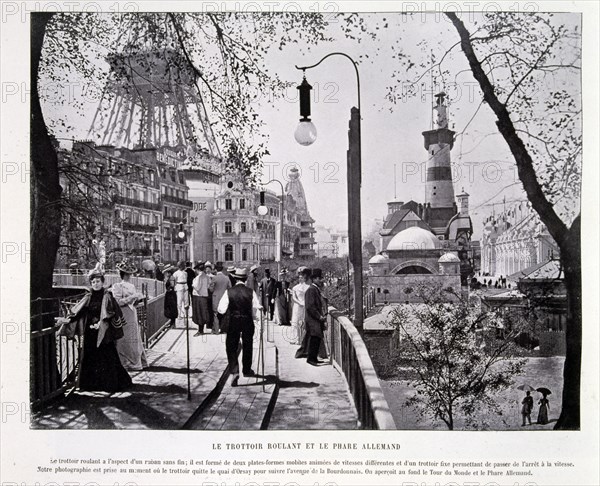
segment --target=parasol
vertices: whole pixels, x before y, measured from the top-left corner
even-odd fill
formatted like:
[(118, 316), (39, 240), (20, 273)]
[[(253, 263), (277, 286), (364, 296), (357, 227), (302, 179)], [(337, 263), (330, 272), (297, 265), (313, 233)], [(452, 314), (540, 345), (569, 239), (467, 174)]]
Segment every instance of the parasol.
[(552, 393), (548, 388), (542, 387), (540, 387), (535, 390), (541, 393), (545, 396), (549, 395)]
[(141, 266), (144, 270), (149, 271), (154, 271), (156, 267), (156, 263), (152, 260), (148, 259), (141, 261)]
[(517, 387), (518, 390), (527, 391), (535, 391), (535, 388), (527, 384), (522, 384)]

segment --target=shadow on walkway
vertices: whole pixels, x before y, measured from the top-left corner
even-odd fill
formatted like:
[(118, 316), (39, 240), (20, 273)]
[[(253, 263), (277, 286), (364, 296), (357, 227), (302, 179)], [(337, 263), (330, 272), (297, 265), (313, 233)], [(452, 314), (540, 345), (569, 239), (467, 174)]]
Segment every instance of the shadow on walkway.
[[(140, 371), (151, 372), (166, 372), (182, 374), (187, 374), (187, 368), (174, 368), (163, 366), (150, 366)], [(203, 373), (203, 371), (199, 369), (190, 369), (190, 374), (194, 374)]]

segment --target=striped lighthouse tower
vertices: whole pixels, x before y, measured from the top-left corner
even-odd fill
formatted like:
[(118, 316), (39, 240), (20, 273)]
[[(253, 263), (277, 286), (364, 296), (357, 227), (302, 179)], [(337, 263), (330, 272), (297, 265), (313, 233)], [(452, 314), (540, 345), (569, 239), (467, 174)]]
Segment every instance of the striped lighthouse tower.
[(426, 166), (426, 204), (430, 203), (431, 209), (444, 208), (453, 208), (455, 201), (452, 178), (450, 152), (453, 146), (455, 132), (448, 128), (447, 106), (443, 103), (446, 94), (442, 92), (436, 95), (436, 105), (433, 109), (433, 130), (423, 132), (424, 144), (429, 156)]

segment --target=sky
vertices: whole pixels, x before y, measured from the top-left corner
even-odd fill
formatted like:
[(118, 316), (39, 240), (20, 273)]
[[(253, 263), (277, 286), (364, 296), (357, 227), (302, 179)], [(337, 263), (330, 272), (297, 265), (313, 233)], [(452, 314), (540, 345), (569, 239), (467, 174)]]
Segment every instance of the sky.
[[(448, 93), (450, 126), (458, 135), (452, 153), (455, 195), (465, 190), (470, 195), (470, 205), (476, 239), (481, 236), (482, 220), (493, 212), (500, 212), (506, 202), (525, 200), (509, 150), (497, 130), (490, 107), (481, 104), (481, 97), (462, 53), (456, 48), (447, 60), (448, 67), (459, 76), (444, 79), (445, 87), (433, 86), (429, 75), (422, 78), (417, 97), (406, 97), (394, 105), (385, 98), (389, 85), (406, 83), (407, 76), (393, 76), (399, 66), (391, 46), (400, 43), (403, 51), (418, 63), (430, 59), (429, 49), (445, 49), (458, 41), (458, 34), (444, 16), (437, 14), (420, 14), (410, 17), (389, 13), (367, 14), (367, 26), (374, 27), (376, 20), (389, 25), (388, 29), (379, 29), (376, 41), (364, 35), (359, 41), (345, 38), (340, 25), (332, 24), (328, 32), (335, 40), (306, 49), (290, 44), (282, 50), (272, 49), (267, 58), (270, 70), (276, 71), (282, 80), (299, 84), (303, 74), (293, 66), (314, 64), (330, 52), (344, 52), (359, 62), (362, 130), (362, 216), (363, 234), (369, 231), (387, 212), (387, 202), (393, 200), (424, 202), (425, 183), (423, 167), (428, 156), (424, 146), (422, 132), (431, 128), (432, 96), (443, 89)], [(312, 146), (302, 147), (292, 137), (300, 116), (296, 87), (291, 87), (282, 98), (259, 97), (257, 110), (263, 123), (262, 129), (269, 137), (269, 154), (264, 161), (263, 181), (275, 178), (285, 181), (289, 168), (296, 165), (300, 170), (310, 212), (317, 224), (344, 230), (347, 224), (346, 169), (346, 151), (348, 147), (348, 124), (351, 106), (357, 106), (357, 88), (354, 70), (349, 60), (335, 55), (305, 74), (313, 87), (312, 120), (318, 129), (318, 138)], [(75, 122), (76, 129), (71, 138), (85, 138), (96, 108), (91, 100)], [(49, 111), (70, 109), (60, 106), (46, 106)], [(571, 15), (566, 21), (577, 22), (579, 17)]]

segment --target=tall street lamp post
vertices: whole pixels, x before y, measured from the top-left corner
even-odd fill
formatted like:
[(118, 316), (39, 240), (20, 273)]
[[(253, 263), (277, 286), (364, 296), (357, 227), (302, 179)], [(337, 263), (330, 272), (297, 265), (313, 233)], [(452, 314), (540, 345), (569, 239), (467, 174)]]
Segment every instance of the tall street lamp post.
[[(282, 270), (283, 248), (284, 226), (284, 189), (283, 184), (278, 179), (273, 179), (261, 185), (265, 186), (272, 182), (276, 182), (280, 185), (281, 189), (280, 210), (280, 224), (279, 247), (278, 272), (277, 280), (278, 280)], [(260, 204), (257, 210), (259, 215), (263, 216), (268, 213), (268, 209), (265, 204), (265, 191), (261, 191), (260, 196)]]
[(353, 266), (354, 292), (354, 324), (356, 328), (362, 328), (363, 320), (363, 287), (361, 221), (361, 142), (360, 81), (357, 63), (347, 54), (340, 52), (334, 52), (324, 56), (318, 63), (308, 66), (294, 66), (298, 69), (303, 71), (303, 81), (297, 88), (300, 94), (300, 112), (301, 118), (294, 134), (296, 141), (300, 144), (306, 146), (311, 144), (317, 139), (317, 129), (310, 119), (310, 92), (312, 88), (306, 79), (305, 72), (319, 65), (326, 59), (332, 56), (342, 56), (351, 61), (356, 74), (357, 88), (357, 107), (352, 107), (349, 128), (349, 147), (347, 155), (348, 221), (349, 245), (349, 259)]

